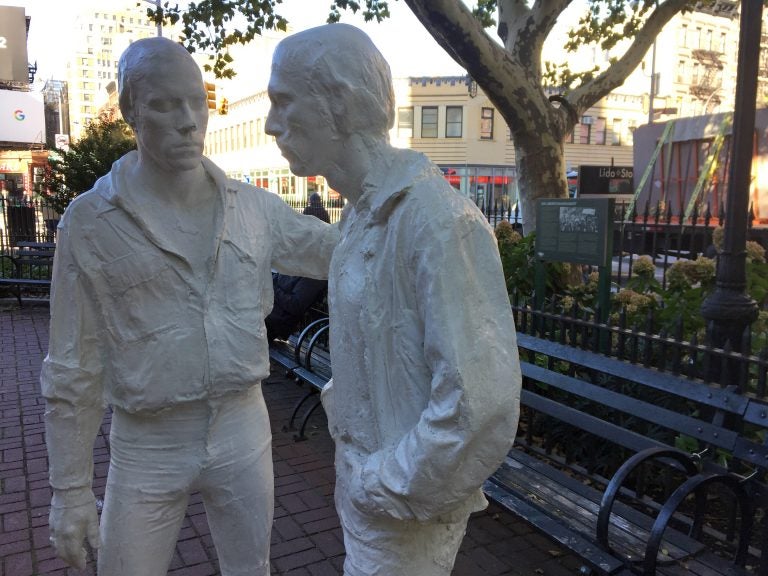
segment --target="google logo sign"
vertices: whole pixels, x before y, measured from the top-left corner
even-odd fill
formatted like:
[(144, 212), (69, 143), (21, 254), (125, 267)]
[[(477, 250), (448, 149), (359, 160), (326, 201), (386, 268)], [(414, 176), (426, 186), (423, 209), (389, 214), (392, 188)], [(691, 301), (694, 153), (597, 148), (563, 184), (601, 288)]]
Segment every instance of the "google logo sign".
[(18, 109), (14, 111), (14, 118), (18, 121), (22, 121), (25, 119), (25, 115), (23, 111), (24, 110)]

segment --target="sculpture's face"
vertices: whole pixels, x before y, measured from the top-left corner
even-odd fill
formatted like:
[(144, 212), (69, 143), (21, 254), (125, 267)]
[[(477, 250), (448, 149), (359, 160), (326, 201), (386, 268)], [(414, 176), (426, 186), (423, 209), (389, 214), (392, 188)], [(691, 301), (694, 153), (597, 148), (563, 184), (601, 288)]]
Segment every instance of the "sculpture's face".
[(297, 65), (287, 65), (278, 50), (274, 59), (268, 90), (271, 105), (265, 126), (266, 133), (275, 137), (277, 145), (288, 162), (293, 173), (300, 176), (326, 175), (329, 166), (338, 162), (341, 145), (335, 125), (329, 110), (329, 103), (313, 89), (308, 78), (308, 71)]
[(138, 147), (143, 159), (152, 162), (161, 169), (173, 172), (190, 170), (200, 166), (208, 120), (207, 96), (199, 69), (192, 59), (173, 54), (166, 61), (149, 63), (147, 73), (132, 85), (133, 103), (133, 121)]

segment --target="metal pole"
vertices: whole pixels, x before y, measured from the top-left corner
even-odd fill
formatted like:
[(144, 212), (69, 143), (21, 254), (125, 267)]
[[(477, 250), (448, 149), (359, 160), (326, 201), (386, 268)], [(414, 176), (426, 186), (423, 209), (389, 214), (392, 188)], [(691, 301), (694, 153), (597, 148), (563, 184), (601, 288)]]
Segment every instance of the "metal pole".
[[(161, 0), (142, 0), (148, 3), (153, 4), (155, 5), (157, 10), (159, 11), (160, 10), (162, 6), (161, 2), (163, 1)], [(156, 23), (157, 36), (160, 37), (162, 36), (162, 25), (161, 21)]]
[[(157, 35), (158, 37), (162, 37), (162, 24), (161, 22), (157, 22)], [(162, 9), (161, 8), (161, 0), (155, 0), (155, 4), (158, 10)]]
[(742, 333), (757, 317), (758, 305), (746, 292), (746, 247), (748, 223), (749, 196), (751, 176), (760, 41), (762, 21), (762, 0), (743, 0), (741, 5), (739, 49), (730, 164), (723, 246), (718, 258), (715, 290), (703, 303), (701, 311), (708, 324), (707, 334), (709, 345), (722, 347), (729, 341), (733, 350), (742, 352)]
[(654, 120), (654, 101), (656, 93), (656, 76), (655, 72), (656, 62), (656, 41), (654, 40), (652, 48), (651, 77), (649, 100), (648, 124), (653, 124)]

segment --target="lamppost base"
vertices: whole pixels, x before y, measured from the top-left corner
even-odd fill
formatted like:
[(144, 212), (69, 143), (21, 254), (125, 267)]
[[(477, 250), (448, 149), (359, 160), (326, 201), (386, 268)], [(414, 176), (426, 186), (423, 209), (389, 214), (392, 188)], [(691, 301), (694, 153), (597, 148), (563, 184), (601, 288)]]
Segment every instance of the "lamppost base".
[(701, 312), (707, 324), (707, 342), (710, 347), (725, 348), (728, 342), (732, 350), (742, 352), (745, 331), (758, 316), (758, 307), (757, 302), (741, 290), (734, 290), (726, 288), (717, 287), (713, 293), (702, 303)]

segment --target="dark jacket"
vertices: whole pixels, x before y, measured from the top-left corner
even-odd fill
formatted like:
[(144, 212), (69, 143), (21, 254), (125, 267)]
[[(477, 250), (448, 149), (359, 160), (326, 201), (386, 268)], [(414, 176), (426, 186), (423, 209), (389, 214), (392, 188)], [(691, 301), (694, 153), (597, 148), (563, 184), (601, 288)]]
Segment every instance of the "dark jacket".
[(295, 276), (273, 273), (274, 305), (272, 312), (265, 319), (268, 340), (279, 339), (285, 339), (299, 328), (306, 312), (316, 303), (322, 300), (327, 290), (327, 281)]
[(309, 199), (309, 204), (304, 208), (303, 214), (313, 215), (327, 223), (330, 223), (330, 217), (323, 205), (321, 197), (318, 193), (313, 193)]

